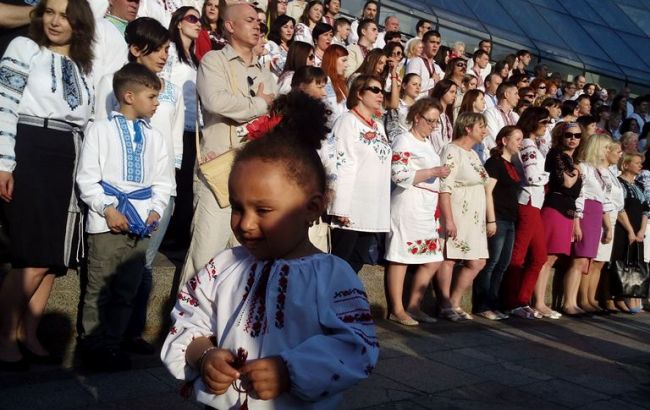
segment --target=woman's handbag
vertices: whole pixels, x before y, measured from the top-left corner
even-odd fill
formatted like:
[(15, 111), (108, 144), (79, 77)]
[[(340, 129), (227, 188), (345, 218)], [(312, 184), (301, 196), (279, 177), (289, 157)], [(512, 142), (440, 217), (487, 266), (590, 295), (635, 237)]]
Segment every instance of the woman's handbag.
[(214, 195), (220, 208), (225, 208), (229, 206), (229, 200), (228, 181), (233, 162), (234, 162), (236, 152), (232, 148), (213, 159), (201, 163), (200, 153), (198, 123), (197, 122), (196, 133), (196, 138), (197, 160), (199, 171), (207, 185)]
[(641, 246), (638, 242), (628, 245), (625, 260), (618, 260), (610, 262), (610, 289), (612, 296), (619, 297), (648, 298), (648, 288), (650, 284), (650, 271), (647, 263), (644, 262)]

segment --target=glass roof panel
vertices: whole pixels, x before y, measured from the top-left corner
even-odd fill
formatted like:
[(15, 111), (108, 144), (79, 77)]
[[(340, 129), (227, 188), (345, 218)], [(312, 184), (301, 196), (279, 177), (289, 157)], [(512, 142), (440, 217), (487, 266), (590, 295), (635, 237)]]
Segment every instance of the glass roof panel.
[(612, 1), (594, 0), (586, 0), (601, 17), (607, 22), (610, 27), (635, 34), (641, 35), (643, 34), (633, 21), (620, 9), (616, 3)]
[(646, 35), (650, 36), (650, 10), (644, 10), (636, 7), (632, 7), (627, 5), (618, 5), (621, 9)]
[(578, 23), (589, 33), (609, 57), (609, 59), (622, 65), (634, 68), (644, 69), (645, 64), (638, 57), (635, 51), (634, 51), (628, 47), (626, 42), (622, 41), (614, 31), (605, 27), (592, 25), (584, 21), (577, 19)]

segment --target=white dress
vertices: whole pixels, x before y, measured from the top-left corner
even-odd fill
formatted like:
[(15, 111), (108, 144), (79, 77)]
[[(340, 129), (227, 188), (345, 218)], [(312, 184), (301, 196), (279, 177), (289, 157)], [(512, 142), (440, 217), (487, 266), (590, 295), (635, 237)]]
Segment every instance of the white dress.
[(410, 264), (417, 264), (443, 261), (443, 255), (439, 240), (439, 225), (436, 213), (438, 202), (439, 179), (434, 177), (415, 185), (413, 183), (417, 170), (432, 168), (440, 165), (440, 158), (435, 152), (429, 141), (422, 141), (416, 138), (410, 131), (398, 136), (393, 143), (391, 179), (396, 186), (392, 190), (391, 201), (390, 231), (387, 236), (385, 257), (388, 261)]
[(340, 401), (343, 392), (368, 376), (377, 362), (379, 348), (368, 300), (363, 285), (346, 262), (330, 254), (316, 254), (299, 259), (268, 261), (257, 261), (243, 246), (223, 251), (214, 258), (182, 288), (172, 314), (173, 324), (162, 348), (161, 359), (173, 375), (180, 380), (193, 381), (196, 400), (218, 409), (239, 409), (246, 395), (240, 395), (231, 387), (223, 394), (218, 396), (208, 393), (197, 372), (188, 366), (185, 359), (186, 348), (195, 337), (214, 336), (218, 347), (236, 352), (240, 347), (248, 351), (248, 360), (280, 355), (287, 366), (291, 382), (291, 391), (273, 400), (261, 401), (248, 396), (248, 409), (334, 409)]
[(382, 125), (376, 120), (373, 127), (361, 122), (351, 111), (341, 115), (337, 121), (332, 132), (336, 150), (335, 170), (332, 182), (334, 193), (329, 209), (329, 214), (349, 218), (350, 226), (333, 225), (338, 228), (364, 232), (388, 232), (390, 225), (390, 180), (392, 152)]

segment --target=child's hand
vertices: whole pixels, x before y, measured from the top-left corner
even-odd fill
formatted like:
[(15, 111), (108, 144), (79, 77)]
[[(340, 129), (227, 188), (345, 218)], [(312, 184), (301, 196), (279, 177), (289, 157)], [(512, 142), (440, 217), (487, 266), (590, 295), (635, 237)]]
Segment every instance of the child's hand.
[(240, 369), (242, 376), (247, 382), (247, 386), (253, 389), (248, 393), (252, 393), (262, 400), (270, 400), (276, 398), (282, 393), (288, 391), (290, 386), (290, 381), (287, 367), (279, 356), (276, 356), (267, 358), (249, 361)]
[(151, 211), (146, 221), (146, 226), (150, 226), (154, 224), (155, 223), (156, 225), (154, 229), (155, 231), (157, 228), (157, 224), (160, 219), (160, 215), (155, 211)]
[(115, 208), (111, 206), (104, 211), (104, 215), (108, 226), (111, 231), (116, 233), (125, 232), (129, 232), (129, 224), (127, 218)]
[(200, 371), (203, 380), (209, 392), (219, 395), (224, 394), (235, 380), (240, 377), (240, 373), (235, 369), (231, 365), (236, 359), (232, 352), (222, 349), (213, 349), (207, 353), (202, 363)]

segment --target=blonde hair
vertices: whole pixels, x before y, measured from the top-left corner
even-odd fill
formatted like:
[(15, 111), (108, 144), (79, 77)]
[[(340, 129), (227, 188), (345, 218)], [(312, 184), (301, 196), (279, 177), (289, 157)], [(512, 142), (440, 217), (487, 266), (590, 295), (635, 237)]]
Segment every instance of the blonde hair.
[(631, 153), (625, 153), (621, 158), (618, 165), (618, 169), (622, 172), (623, 172), (623, 167), (627, 165), (636, 157), (640, 158), (642, 162), (645, 160), (645, 156), (642, 153), (638, 152), (635, 152)]
[(459, 115), (454, 124), (453, 129), (453, 139), (455, 140), (469, 135), (467, 128), (473, 128), (477, 124), (481, 124), (485, 125), (486, 121), (483, 114), (470, 112), (464, 112)]
[(415, 57), (415, 51), (420, 44), (422, 44), (422, 40), (417, 38), (412, 40), (411, 40), (406, 51), (406, 57), (410, 59)]
[(609, 146), (612, 142), (612, 140), (607, 134), (595, 134), (580, 143), (582, 149), (577, 154), (577, 161), (581, 163), (585, 163), (597, 168), (599, 168), (603, 166), (605, 159), (602, 153), (606, 146), (609, 150)]

